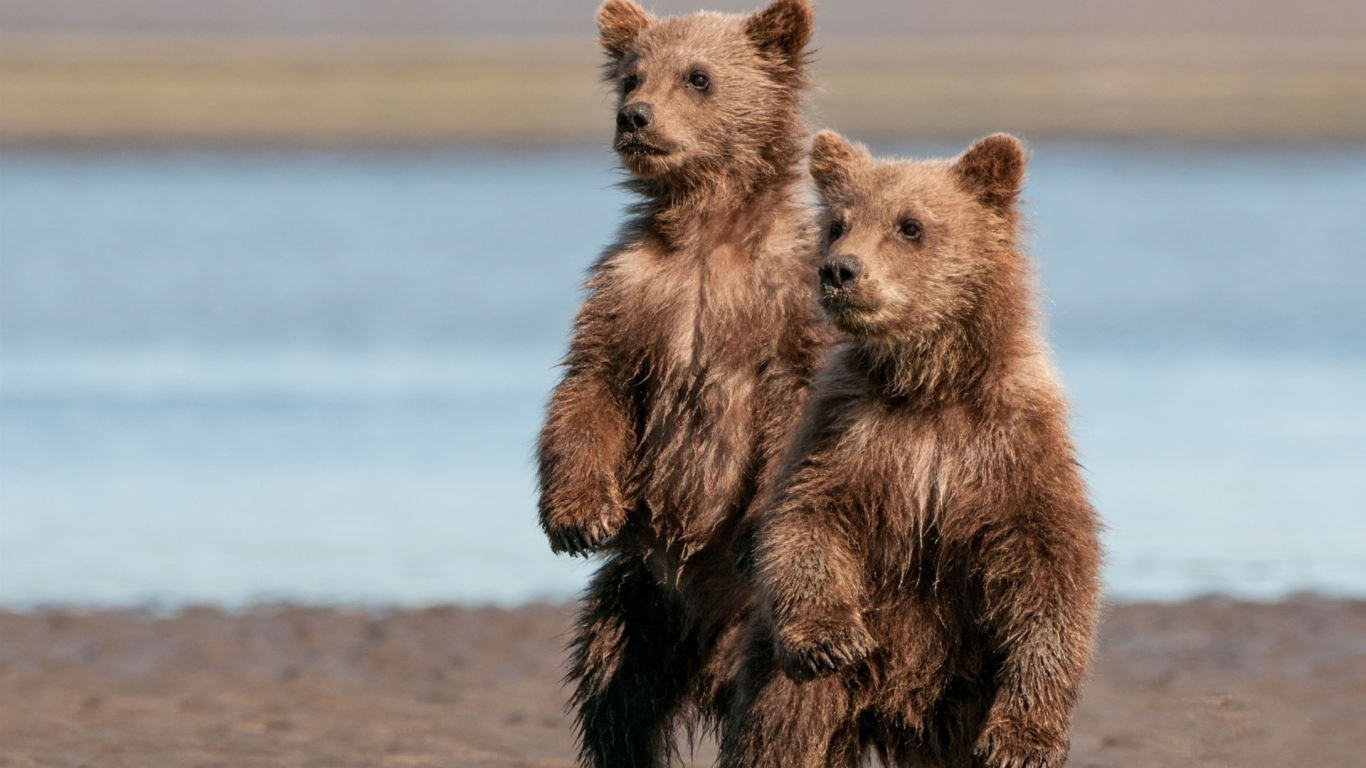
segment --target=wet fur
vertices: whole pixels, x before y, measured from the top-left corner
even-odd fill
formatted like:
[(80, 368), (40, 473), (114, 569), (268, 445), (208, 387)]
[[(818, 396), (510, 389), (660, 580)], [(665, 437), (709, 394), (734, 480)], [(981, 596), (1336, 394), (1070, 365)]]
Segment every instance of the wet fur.
[[(561, 381), (552, 394), (539, 444), (540, 521), (555, 551), (606, 556), (586, 593), (571, 643), (570, 670), (583, 766), (664, 766), (674, 752), (674, 729), (713, 725), (726, 713), (740, 657), (739, 641), (752, 594), (733, 564), (731, 539), (801, 410), (804, 393), (830, 337), (812, 296), (815, 270), (813, 213), (803, 201), (804, 128), (800, 116), (811, 8), (804, 0), (782, 0), (750, 17), (711, 13), (655, 20), (628, 0), (610, 0), (599, 9), (600, 41), (608, 55), (606, 74), (624, 104), (649, 98), (656, 120), (642, 140), (671, 150), (667, 156), (620, 151), (638, 199), (617, 241), (592, 268)], [(704, 93), (685, 87), (690, 70), (705, 65), (714, 86)], [(642, 83), (628, 94), (622, 84), (632, 75)]]
[[(852, 288), (827, 291), (822, 300), (846, 339), (814, 381), (805, 414), (771, 487), (752, 518), (755, 576), (760, 588), (733, 720), (723, 743), (723, 764), (730, 768), (852, 766), (871, 748), (891, 765), (1011, 768), (1056, 768), (1066, 761), (1070, 717), (1088, 660), (1099, 597), (1097, 523), (1069, 440), (1064, 399), (1039, 338), (1029, 258), (1020, 250), (1017, 199), (1026, 161), (1013, 137), (991, 136), (954, 161), (880, 162), (832, 133), (816, 137), (810, 162), (825, 208), (824, 222), (844, 224), (822, 248), (827, 259), (858, 257), (865, 272)], [(923, 221), (923, 236), (914, 242), (898, 234), (902, 221)]]

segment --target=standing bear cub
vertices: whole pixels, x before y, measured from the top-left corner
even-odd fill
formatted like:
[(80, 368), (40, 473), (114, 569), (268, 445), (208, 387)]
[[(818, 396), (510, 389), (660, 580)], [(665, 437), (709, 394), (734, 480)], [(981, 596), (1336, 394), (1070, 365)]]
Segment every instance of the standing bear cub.
[(854, 766), (871, 747), (890, 765), (1056, 768), (1067, 758), (1070, 717), (1088, 660), (1098, 605), (1098, 525), (1069, 440), (1063, 395), (1052, 374), (1033, 305), (1031, 263), (1020, 247), (1018, 199), (1026, 159), (1019, 141), (1003, 134), (982, 139), (954, 161), (882, 162), (831, 132), (815, 137), (810, 161), (828, 227), (819, 274), (821, 306), (846, 338), (814, 381), (801, 423), (753, 522), (752, 565), (759, 588), (758, 608), (734, 716), (722, 746), (730, 768)]
[(598, 11), (599, 39), (607, 54), (606, 76), (618, 97), (614, 148), (632, 177), (625, 186), (639, 197), (619, 239), (592, 268), (561, 380), (551, 397), (539, 443), (540, 522), (555, 552), (605, 555), (587, 590), (570, 645), (570, 671), (583, 765), (616, 768), (664, 766), (672, 755), (676, 726), (717, 725), (729, 710), (751, 591), (735, 567), (731, 549), (735, 531), (800, 415), (803, 395), (830, 337), (812, 296), (818, 235), (805, 194), (806, 131), (800, 118), (813, 10), (806, 0), (780, 0), (750, 15), (707, 13), (656, 19), (628, 0), (607, 0)]

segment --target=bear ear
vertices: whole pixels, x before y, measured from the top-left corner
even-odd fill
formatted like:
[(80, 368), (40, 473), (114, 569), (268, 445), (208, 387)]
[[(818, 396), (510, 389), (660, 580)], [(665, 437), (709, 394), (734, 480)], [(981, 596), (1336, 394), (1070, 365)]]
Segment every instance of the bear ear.
[(839, 134), (832, 131), (822, 130), (813, 138), (809, 162), (810, 173), (818, 188), (824, 192), (848, 180), (852, 169), (867, 162), (871, 158), (865, 148), (849, 141)]
[(606, 0), (597, 10), (597, 22), (599, 33), (599, 43), (612, 58), (619, 59), (624, 58), (641, 32), (651, 24), (653, 19), (645, 10), (631, 0)]
[(1008, 134), (998, 133), (979, 140), (953, 162), (952, 168), (963, 187), (987, 205), (1001, 209), (1007, 209), (1013, 206), (1020, 192), (1027, 160), (1023, 144), (1016, 138)]
[(810, 0), (776, 0), (772, 4), (748, 17), (746, 21), (746, 32), (759, 49), (794, 66), (801, 65), (805, 47), (810, 42), (814, 25), (814, 12)]

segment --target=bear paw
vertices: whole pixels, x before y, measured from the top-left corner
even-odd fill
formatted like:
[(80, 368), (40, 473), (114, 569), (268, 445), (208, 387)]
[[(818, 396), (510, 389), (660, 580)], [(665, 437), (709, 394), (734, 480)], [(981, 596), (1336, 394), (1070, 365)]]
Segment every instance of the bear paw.
[(979, 764), (988, 768), (1061, 768), (1066, 761), (1069, 750), (1067, 736), (1056, 738), (1024, 724), (995, 722), (989, 722), (974, 748), (974, 754)]
[(856, 664), (868, 656), (877, 645), (858, 618), (816, 627), (782, 633), (778, 651), (779, 661), (787, 676), (798, 683), (845, 669)]
[(546, 534), (550, 541), (552, 552), (574, 556), (587, 556), (612, 540), (624, 525), (626, 517), (623, 511), (617, 505), (603, 505), (602, 510), (596, 517), (583, 524), (559, 524), (548, 522), (544, 526)]

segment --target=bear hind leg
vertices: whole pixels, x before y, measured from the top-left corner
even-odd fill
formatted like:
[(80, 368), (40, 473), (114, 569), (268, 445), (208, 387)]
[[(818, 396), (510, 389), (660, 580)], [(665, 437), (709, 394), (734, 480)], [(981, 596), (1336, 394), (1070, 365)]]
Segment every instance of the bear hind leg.
[(590, 585), (571, 643), (570, 671), (566, 679), (575, 685), (572, 701), (577, 710), (581, 764), (587, 768), (664, 768), (675, 753), (674, 722), (683, 707), (698, 667), (697, 652), (677, 597), (660, 588), (639, 560), (620, 556), (605, 563)]
[(822, 677), (797, 684), (773, 667), (752, 694), (737, 703), (737, 711), (723, 737), (720, 765), (724, 768), (855, 768), (862, 763), (863, 749), (859, 726), (845, 682), (837, 676)]

